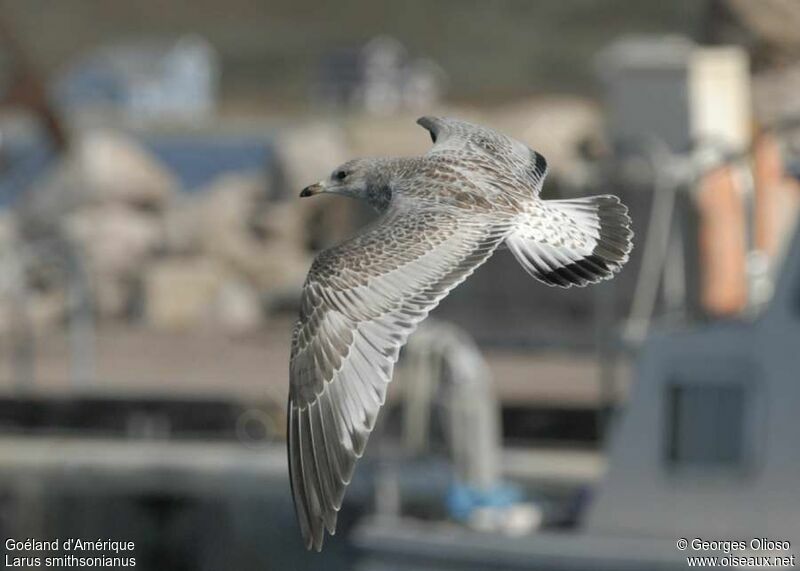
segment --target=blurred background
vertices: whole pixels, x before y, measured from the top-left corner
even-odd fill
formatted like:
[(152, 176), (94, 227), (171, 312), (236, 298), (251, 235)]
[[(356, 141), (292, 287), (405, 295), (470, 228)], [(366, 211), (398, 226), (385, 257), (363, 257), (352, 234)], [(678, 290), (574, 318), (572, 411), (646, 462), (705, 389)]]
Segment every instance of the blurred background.
[[(104, 538), (133, 541), (138, 568), (159, 570), (682, 569), (692, 551), (677, 551), (676, 538), (788, 540), (793, 548), (768, 552), (787, 557), (800, 542), (800, 414), (800, 236), (795, 229), (800, 193), (800, 4), (792, 0), (563, 0), (462, 2), (162, 1), (115, 2), (30, 0), (0, 4), (0, 535), (17, 539)], [(293, 513), (284, 454), (289, 341), (303, 279), (315, 252), (349, 237), (373, 215), (341, 197), (298, 200), (298, 191), (354, 156), (424, 154), (431, 142), (413, 120), (425, 113), (478, 121), (516, 137), (548, 157), (547, 199), (617, 193), (630, 208), (636, 235), (633, 256), (616, 280), (584, 289), (551, 289), (531, 280), (507, 251), (500, 251), (437, 309), (404, 350), (380, 422), (346, 496), (337, 532), (321, 555), (305, 553)]]

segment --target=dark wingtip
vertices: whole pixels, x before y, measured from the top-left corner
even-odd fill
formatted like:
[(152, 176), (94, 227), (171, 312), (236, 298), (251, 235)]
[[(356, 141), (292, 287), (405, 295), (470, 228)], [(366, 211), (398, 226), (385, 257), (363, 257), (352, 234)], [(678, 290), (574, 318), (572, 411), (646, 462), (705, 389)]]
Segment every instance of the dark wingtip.
[(542, 154), (534, 151), (535, 157), (535, 167), (536, 171), (542, 174), (546, 173), (548, 166), (547, 160), (545, 158)]
[(429, 131), (431, 138), (433, 143), (436, 143), (440, 129), (440, 119), (436, 117), (432, 116), (423, 116), (417, 119), (416, 123)]
[(534, 178), (538, 181), (543, 181), (548, 171), (548, 165), (547, 161), (543, 155), (535, 151), (531, 150), (533, 162), (533, 167), (532, 171)]
[(436, 121), (436, 117), (432, 116), (423, 116), (418, 118), (416, 122), (419, 125), (425, 128), (430, 130), (430, 129), (434, 128)]
[(556, 268), (549, 272), (542, 273), (541, 279), (552, 285), (564, 288), (569, 288), (574, 286), (581, 287), (598, 282), (611, 277), (618, 269), (615, 264), (610, 264), (603, 258), (595, 254), (592, 254), (582, 259), (566, 265)]

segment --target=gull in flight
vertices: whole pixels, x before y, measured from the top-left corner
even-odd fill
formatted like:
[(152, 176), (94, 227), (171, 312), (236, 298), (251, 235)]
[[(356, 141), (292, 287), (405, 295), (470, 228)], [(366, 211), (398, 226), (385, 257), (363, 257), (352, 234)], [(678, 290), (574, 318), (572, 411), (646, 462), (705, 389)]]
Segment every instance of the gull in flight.
[(423, 117), (417, 122), (429, 132), (434, 144), (428, 153), (419, 157), (358, 159), (336, 168), (328, 178), (302, 190), (301, 198), (328, 192), (364, 200), (381, 214), (377, 220), (346, 242), (317, 254), (302, 291), (300, 315), (292, 336), (288, 412), (288, 461), (294, 505), (306, 548), (321, 551), (325, 530), (333, 535), (345, 491), (381, 408), (399, 351), (415, 328), (444, 297), (486, 261), (504, 243), (528, 274), (547, 285), (563, 287), (582, 286), (612, 277), (628, 259), (633, 239), (626, 207), (614, 196), (606, 195), (568, 200), (543, 200), (538, 197), (548, 168), (545, 158), (522, 143), (494, 130), (451, 118)]

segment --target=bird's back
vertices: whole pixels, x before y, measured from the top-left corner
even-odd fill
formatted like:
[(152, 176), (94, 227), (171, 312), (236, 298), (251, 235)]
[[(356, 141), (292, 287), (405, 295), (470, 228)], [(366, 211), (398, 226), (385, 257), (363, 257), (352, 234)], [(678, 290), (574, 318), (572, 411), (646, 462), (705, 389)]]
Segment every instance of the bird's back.
[(473, 176), (473, 180), (495, 187), (499, 184), (504, 185), (527, 196), (538, 195), (547, 170), (547, 163), (543, 156), (523, 143), (490, 128), (451, 118), (423, 117), (418, 122), (430, 131), (434, 145), (426, 156), (434, 159), (439, 158), (452, 161), (463, 166), (467, 173)]

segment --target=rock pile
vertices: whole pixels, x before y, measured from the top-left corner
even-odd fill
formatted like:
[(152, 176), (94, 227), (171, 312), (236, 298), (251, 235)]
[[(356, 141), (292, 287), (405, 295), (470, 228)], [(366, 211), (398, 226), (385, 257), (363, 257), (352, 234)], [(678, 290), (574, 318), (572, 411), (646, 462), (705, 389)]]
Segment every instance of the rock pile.
[[(196, 192), (182, 193), (173, 174), (133, 139), (120, 133), (89, 132), (73, 145), (73, 150), (33, 189), (16, 213), (16, 220), (0, 220), (0, 248), (17, 254), (8, 263), (24, 266), (24, 289), (28, 302), (42, 298), (48, 301), (29, 308), (31, 314), (46, 314), (47, 326), (63, 322), (67, 308), (64, 295), (78, 271), (85, 275), (94, 311), (100, 319), (129, 320), (160, 329), (219, 328), (234, 334), (246, 333), (260, 327), (277, 301), (297, 296), (311, 259), (304, 240), (307, 214), (299, 200), (269, 200), (270, 190), (262, 173), (225, 175)], [(0, 307), (0, 322), (9, 322)], [(51, 276), (44, 281), (34, 276)]]
[[(87, 131), (74, 141), (70, 150), (28, 195), (12, 217), (0, 218), (0, 259), (6, 279), (0, 290), (0, 329), (10, 322), (15, 296), (23, 295), (37, 328), (46, 328), (65, 321), (72, 288), (84, 282), (96, 317), (106, 320), (125, 320), (159, 329), (178, 330), (214, 328), (241, 335), (262, 326), (276, 310), (295, 306), (314, 251), (345, 239), (371, 215), (363, 205), (331, 196), (299, 201), (297, 194), (304, 186), (327, 177), (334, 167), (355, 156), (419, 154), (430, 148), (427, 134), (413, 125), (414, 117), (395, 118), (349, 118), (345, 123), (317, 122), (280, 130), (274, 139), (279, 173), (229, 173), (192, 192), (182, 192), (177, 176), (134, 138), (113, 130)], [(573, 144), (598, 125), (596, 110), (585, 102), (561, 102), (557, 104), (523, 104), (488, 113), (457, 110), (439, 112), (495, 125), (538, 148), (546, 145), (555, 171), (573, 161)]]

